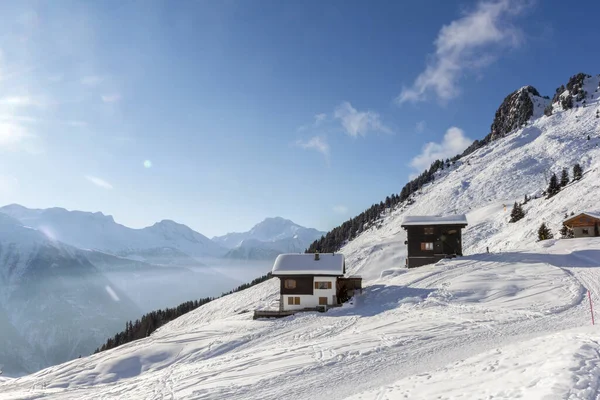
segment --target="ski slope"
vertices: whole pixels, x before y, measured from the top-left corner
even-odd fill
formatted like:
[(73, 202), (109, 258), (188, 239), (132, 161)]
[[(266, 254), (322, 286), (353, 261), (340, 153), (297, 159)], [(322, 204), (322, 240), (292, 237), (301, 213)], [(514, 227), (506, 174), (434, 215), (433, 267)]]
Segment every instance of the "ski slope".
[[(598, 98), (592, 89), (595, 97), (587, 100), (588, 106), (565, 111), (556, 110), (551, 117), (537, 115), (525, 127), (459, 160), (455, 165), (437, 173), (435, 182), (424, 187), (411, 204), (395, 209), (342, 248), (349, 273), (363, 275), (364, 293), (343, 307), (324, 313), (305, 313), (278, 320), (252, 320), (252, 309), (272, 306), (278, 299), (279, 282), (277, 278), (212, 302), (162, 327), (148, 338), (115, 349), (49, 368), (22, 378), (0, 382), (0, 399), (32, 399), (42, 397), (61, 399), (378, 399), (539, 398), (600, 399), (600, 328), (591, 325), (587, 292), (600, 310), (600, 238), (537, 241), (537, 228), (545, 221), (556, 235), (566, 212), (600, 211), (600, 166)], [(466, 212), (469, 224), (464, 233), (464, 257), (412, 270), (404, 269), (406, 235), (400, 226), (404, 215), (430, 215)], [(550, 174), (579, 162), (585, 171), (582, 180), (570, 184), (550, 200), (538, 196), (523, 206), (527, 216), (517, 223), (508, 224), (512, 204), (526, 195), (537, 196), (545, 189)], [(597, 88), (599, 77), (592, 77), (585, 84)]]
[[(461, 393), (498, 398), (540, 398), (547, 395), (557, 398), (596, 398), (600, 376), (599, 330), (591, 325), (586, 293), (591, 289), (595, 303), (600, 304), (600, 238), (540, 242), (528, 250), (497, 254), (478, 254), (375, 279), (353, 303), (327, 313), (306, 313), (279, 320), (252, 320), (250, 310), (276, 298), (278, 287), (276, 279), (215, 301), (164, 326), (149, 338), (106, 352), (50, 368), (29, 376), (0, 384), (0, 399), (25, 399), (46, 395), (60, 399), (103, 398), (226, 398), (230, 399), (397, 398), (406, 395), (410, 398), (459, 398)], [(494, 386), (484, 383), (494, 379)]]

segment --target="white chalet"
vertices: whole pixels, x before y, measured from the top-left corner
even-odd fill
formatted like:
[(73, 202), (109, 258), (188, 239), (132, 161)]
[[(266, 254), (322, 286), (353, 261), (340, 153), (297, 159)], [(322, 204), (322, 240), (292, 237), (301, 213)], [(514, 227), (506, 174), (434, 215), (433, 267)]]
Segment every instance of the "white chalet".
[(317, 254), (282, 254), (277, 257), (272, 268), (272, 275), (280, 279), (280, 311), (284, 311), (308, 309), (314, 309), (320, 306), (333, 306), (339, 303), (337, 296), (338, 280), (344, 276), (345, 270), (345, 259), (343, 254), (335, 253), (327, 253)]

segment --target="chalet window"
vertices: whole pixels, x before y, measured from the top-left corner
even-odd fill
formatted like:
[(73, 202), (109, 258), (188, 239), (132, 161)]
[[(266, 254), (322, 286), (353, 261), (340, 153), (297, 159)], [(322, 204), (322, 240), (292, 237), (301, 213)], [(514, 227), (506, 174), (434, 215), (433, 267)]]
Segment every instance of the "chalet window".
[(327, 302), (327, 297), (319, 297), (319, 305), (325, 305), (329, 304)]
[(421, 245), (421, 249), (422, 251), (426, 251), (433, 250), (433, 243), (429, 242), (422, 242)]
[(331, 289), (332, 287), (332, 282), (328, 281), (329, 282), (321, 281), (316, 281), (314, 284), (314, 288), (317, 289)]
[(454, 230), (449, 230), (447, 233), (450, 235), (456, 234), (457, 232), (457, 230), (453, 229)]
[(300, 305), (300, 297), (290, 297), (292, 296), (288, 297), (288, 305)]
[(284, 288), (289, 289), (295, 289), (296, 287), (296, 281), (292, 279), (288, 279), (284, 280)]
[(424, 234), (427, 235), (433, 235), (434, 233), (434, 227), (425, 227), (424, 230)]
[(582, 234), (586, 235), (590, 234), (589, 233), (588, 229), (582, 229)]

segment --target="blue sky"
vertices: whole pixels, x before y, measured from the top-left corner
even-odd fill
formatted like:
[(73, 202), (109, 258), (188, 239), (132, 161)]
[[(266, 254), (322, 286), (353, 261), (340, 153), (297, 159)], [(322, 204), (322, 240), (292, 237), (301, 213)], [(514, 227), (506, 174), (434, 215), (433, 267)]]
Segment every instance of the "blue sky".
[(600, 57), (594, 17), (600, 13), (597, 1), (580, 1), (576, 7), (566, 2), (523, 2), (514, 0), (441, 2), (429, 0), (414, 2), (382, 1), (260, 1), (0, 2), (0, 204), (18, 203), (30, 207), (60, 207), (108, 213), (127, 226), (142, 227), (162, 219), (174, 219), (210, 236), (245, 230), (268, 216), (282, 216), (306, 226), (328, 230), (398, 190), (414, 175), (436, 158), (452, 156), (488, 132), (495, 110), (507, 94), (528, 83), (549, 96), (575, 72), (599, 73)]

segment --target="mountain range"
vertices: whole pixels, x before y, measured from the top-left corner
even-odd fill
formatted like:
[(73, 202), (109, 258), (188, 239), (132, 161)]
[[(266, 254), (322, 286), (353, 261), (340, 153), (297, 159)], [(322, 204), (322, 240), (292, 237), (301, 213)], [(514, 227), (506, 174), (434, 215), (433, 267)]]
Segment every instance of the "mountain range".
[(0, 333), (0, 361), (6, 373), (19, 375), (90, 353), (108, 337), (121, 330), (125, 322), (155, 309), (175, 306), (187, 300), (216, 295), (229, 290), (243, 282), (226, 272), (207, 265), (209, 261), (224, 258), (221, 264), (233, 263), (238, 259), (263, 260), (265, 273), (272, 259), (282, 252), (303, 252), (310, 243), (324, 233), (302, 227), (282, 218), (268, 218), (247, 233), (235, 234), (245, 237), (240, 244), (227, 248), (184, 225), (166, 219), (143, 229), (133, 229), (115, 222), (113, 218), (100, 212), (69, 211), (61, 208), (31, 209), (16, 204), (0, 207), (0, 322), (3, 328)]

